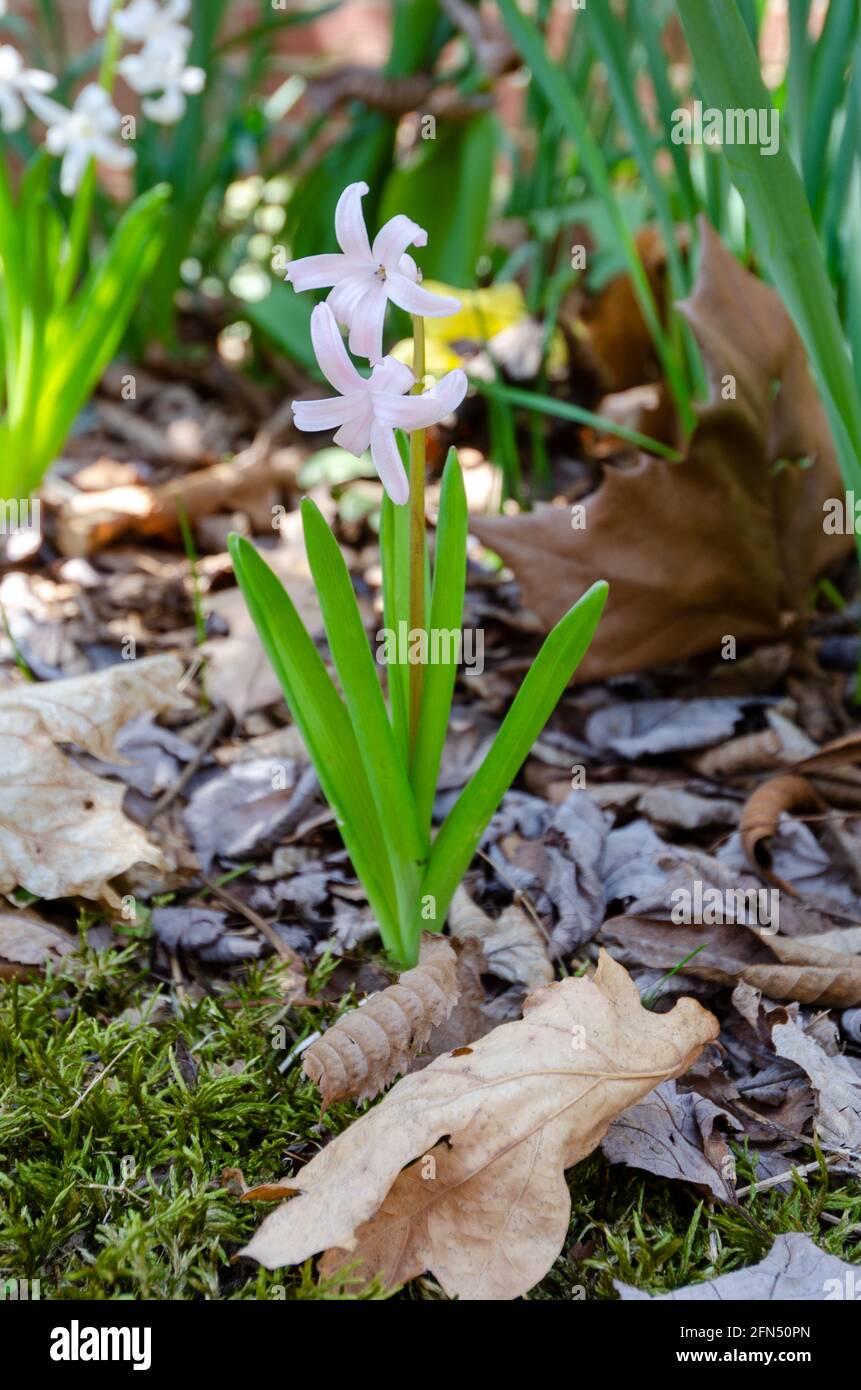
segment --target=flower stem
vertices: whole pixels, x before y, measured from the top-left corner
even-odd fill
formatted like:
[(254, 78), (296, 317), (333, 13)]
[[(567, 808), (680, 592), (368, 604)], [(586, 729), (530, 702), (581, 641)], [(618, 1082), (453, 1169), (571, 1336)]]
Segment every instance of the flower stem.
[[(425, 628), (425, 431), (420, 429), (412, 432), (410, 438), (410, 578), (409, 601), (410, 635)], [(421, 662), (411, 662), (409, 666), (409, 757), (412, 765), (416, 745), (423, 690), (423, 666)], [(414, 341), (413, 360), (413, 372), (416, 379), (413, 394), (422, 394), (425, 371), (425, 335), (423, 318), (415, 315), (412, 320)]]

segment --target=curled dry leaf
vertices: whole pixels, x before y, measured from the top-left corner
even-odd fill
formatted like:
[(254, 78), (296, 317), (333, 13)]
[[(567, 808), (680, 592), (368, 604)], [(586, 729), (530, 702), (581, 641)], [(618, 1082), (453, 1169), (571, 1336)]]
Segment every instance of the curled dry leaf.
[(718, 1125), (735, 1130), (743, 1128), (738, 1120), (707, 1098), (692, 1092), (679, 1092), (673, 1080), (658, 1087), (636, 1105), (632, 1106), (612, 1123), (602, 1143), (602, 1151), (610, 1163), (620, 1163), (674, 1180), (690, 1182), (709, 1190), (720, 1201), (734, 1200), (735, 1165), (726, 1140)]
[(155, 713), (186, 704), (177, 687), (184, 669), (179, 658), (167, 654), (134, 662), (122, 662), (106, 671), (40, 684), (17, 685), (0, 691), (0, 754), (5, 774), (0, 796), (0, 893), (22, 886), (38, 897), (49, 899), (77, 895), (98, 899), (107, 881), (139, 862), (162, 864), (160, 852), (121, 810), (126, 788), (96, 776), (73, 762), (58, 745), (72, 745), (103, 760), (116, 763), (123, 761), (113, 742), (120, 728), (143, 713)]
[[(738, 643), (768, 642), (785, 635), (785, 613), (805, 614), (813, 579), (851, 548), (851, 537), (823, 535), (823, 503), (844, 491), (825, 414), (810, 377), (803, 346), (778, 295), (739, 264), (707, 223), (703, 223), (700, 273), (693, 297), (681, 306), (701, 345), (711, 392), (681, 464), (641, 455), (635, 468), (607, 467), (601, 486), (584, 500), (585, 526), (573, 530), (570, 509), (548, 505), (520, 515), (473, 518), (470, 529), (512, 567), (527, 605), (549, 629), (598, 572), (610, 582), (610, 597), (598, 631), (577, 675), (587, 681), (679, 661), (698, 653), (719, 651), (725, 633), (733, 633)], [(667, 543), (666, 517), (686, 518)], [(779, 460), (812, 460), (811, 467), (773, 467)], [(726, 381), (733, 380), (735, 399), (727, 399)]]
[(768, 842), (777, 832), (782, 814), (798, 811), (822, 813), (827, 807), (817, 791), (804, 777), (788, 774), (769, 779), (754, 790), (746, 803), (741, 820), (741, 837), (746, 856), (752, 867), (779, 883), (783, 890), (795, 895), (795, 890), (784, 881), (775, 879), (771, 872), (772, 864)]
[(471, 1299), (516, 1299), (542, 1278), (561, 1250), (568, 1228), (571, 1201), (563, 1172), (597, 1147), (613, 1118), (657, 1085), (686, 1071), (718, 1030), (717, 1020), (693, 1000), (680, 1000), (669, 1014), (656, 1015), (643, 1008), (635, 985), (622, 967), (603, 952), (594, 978), (567, 979), (538, 989), (525, 1003), (524, 1016), (398, 1082), (384, 1100), (333, 1141), (292, 1180), (303, 1193), (271, 1213), (243, 1252), (272, 1269), (301, 1262), (322, 1249), (329, 1251), (321, 1267), (327, 1276), (356, 1259), (367, 1276), (380, 1273), (390, 1287), (431, 1269), (449, 1296)]
[(351, 1011), (325, 1032), (321, 1038), (306, 1049), (303, 1059), (304, 1071), (321, 1091), (323, 1112), (336, 1100), (351, 1098), (361, 1101), (377, 1095), (398, 1074), (407, 1072), (411, 1062), (436, 1027), (447, 1018), (458, 999), (457, 958), (447, 939), (428, 935), (422, 940), (418, 965), (402, 974), (397, 983), (369, 999), (364, 1006)]
[(817, 1040), (792, 1020), (777, 1024), (772, 1028), (772, 1040), (777, 1054), (794, 1062), (807, 1073), (817, 1094), (816, 1129), (821, 1138), (832, 1145), (846, 1148), (861, 1156), (861, 1083), (850, 1062), (843, 1055), (829, 1056)]

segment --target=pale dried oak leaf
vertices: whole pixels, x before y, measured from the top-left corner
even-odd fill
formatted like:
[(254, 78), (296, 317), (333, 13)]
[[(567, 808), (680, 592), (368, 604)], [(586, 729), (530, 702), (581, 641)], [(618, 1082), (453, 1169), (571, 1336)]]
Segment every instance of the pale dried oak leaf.
[(412, 1059), (427, 1042), (434, 1028), (448, 1017), (458, 998), (457, 959), (451, 944), (443, 937), (426, 935), (421, 944), (418, 966), (403, 972), (397, 983), (377, 994), (364, 1005), (343, 1016), (304, 1052), (303, 1063), (305, 1072), (321, 1092), (323, 1112), (336, 1100), (351, 1098), (361, 1101), (379, 1094), (397, 1074), (408, 1072)]
[(302, 1194), (272, 1212), (243, 1252), (272, 1269), (301, 1262), (322, 1249), (329, 1251), (322, 1268), (329, 1274), (356, 1258), (366, 1275), (380, 1273), (390, 1287), (430, 1269), (449, 1296), (470, 1299), (516, 1299), (542, 1278), (561, 1250), (569, 1224), (570, 1198), (563, 1172), (597, 1147), (613, 1118), (663, 1081), (684, 1073), (718, 1030), (717, 1020), (693, 1000), (683, 999), (667, 1014), (648, 1013), (625, 970), (603, 952), (594, 978), (568, 979), (541, 988), (526, 1000), (523, 1019), (500, 1026), (468, 1047), (460, 1048), (398, 1082), (385, 1099), (322, 1150), (291, 1182)]
[(44, 900), (77, 895), (98, 899), (107, 881), (139, 862), (162, 865), (161, 853), (123, 812), (124, 786), (104, 780), (76, 764), (58, 745), (71, 745), (110, 763), (124, 762), (113, 741), (120, 728), (140, 715), (185, 705), (177, 688), (184, 667), (177, 656), (162, 655), (133, 662), (122, 662), (108, 670), (42, 684), (17, 685), (0, 691), (0, 758), (5, 772), (0, 792), (0, 892), (7, 893), (20, 886)]

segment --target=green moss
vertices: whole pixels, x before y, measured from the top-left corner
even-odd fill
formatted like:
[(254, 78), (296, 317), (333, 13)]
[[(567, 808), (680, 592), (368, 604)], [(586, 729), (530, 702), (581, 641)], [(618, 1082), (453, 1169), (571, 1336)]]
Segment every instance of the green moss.
[[(273, 1274), (235, 1256), (269, 1208), (240, 1200), (221, 1178), (225, 1168), (240, 1168), (249, 1186), (285, 1174), (356, 1117), (354, 1106), (335, 1106), (320, 1122), (318, 1094), (297, 1066), (279, 1069), (297, 1042), (335, 1017), (336, 1008), (296, 1009), (279, 1002), (277, 966), (250, 969), (244, 980), (194, 1002), (172, 1003), (156, 1022), (144, 942), (99, 955), (84, 948), (45, 980), (8, 985), (0, 990), (0, 1278), (39, 1278), (42, 1298), (131, 1299), (380, 1299), (390, 1296), (381, 1288), (317, 1281), (312, 1265)], [(573, 1211), (566, 1250), (530, 1298), (614, 1298), (613, 1277), (657, 1293), (762, 1259), (779, 1231), (808, 1231), (825, 1250), (861, 1262), (861, 1191), (846, 1188), (830, 1191), (825, 1169), (783, 1193), (773, 1190), (745, 1201), (743, 1211), (705, 1203), (688, 1188), (613, 1167), (595, 1154), (569, 1174)], [(395, 1295), (403, 1300), (444, 1297), (432, 1278), (424, 1278)], [(739, 1150), (741, 1182), (752, 1180), (750, 1164)], [(188, 1073), (182, 1041), (195, 1060), (197, 1078)], [(122, 1017), (130, 1009), (142, 1010), (145, 1019)], [(319, 986), (331, 966), (325, 963), (313, 985)], [(822, 1224), (821, 1213), (831, 1213), (839, 1224)]]

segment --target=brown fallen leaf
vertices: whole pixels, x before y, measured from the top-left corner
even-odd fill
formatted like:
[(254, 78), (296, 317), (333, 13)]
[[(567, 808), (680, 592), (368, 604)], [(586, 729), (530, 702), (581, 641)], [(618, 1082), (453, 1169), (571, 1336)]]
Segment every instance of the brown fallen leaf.
[(475, 941), (480, 944), (486, 964), (485, 968), (500, 978), (524, 986), (530, 991), (554, 980), (554, 970), (548, 954), (547, 939), (535, 921), (518, 905), (514, 904), (505, 909), (495, 921), (473, 902), (461, 885), (456, 891), (448, 915), (449, 928), (454, 939), (462, 942)]
[(861, 1081), (848, 1059), (841, 1055), (829, 1056), (816, 1039), (799, 1027), (795, 1021), (790, 1020), (785, 1023), (776, 1023), (772, 1030), (772, 1041), (778, 1055), (794, 1062), (807, 1073), (817, 1094), (815, 1126), (820, 1137), (829, 1144), (850, 1149), (861, 1159)]
[(342, 1017), (303, 1053), (303, 1069), (321, 1092), (323, 1113), (334, 1101), (351, 1098), (361, 1101), (377, 1095), (400, 1073), (407, 1073), (411, 1061), (428, 1040), (434, 1027), (448, 1017), (457, 1000), (456, 954), (444, 937), (426, 935), (421, 943), (418, 966), (402, 973), (397, 983), (371, 997), (366, 1004)]
[[(693, 297), (681, 306), (701, 345), (710, 383), (710, 400), (702, 410), (685, 460), (678, 464), (642, 455), (634, 468), (606, 467), (601, 486), (584, 500), (585, 526), (574, 529), (569, 508), (549, 505), (519, 515), (473, 518), (470, 529), (514, 570), (525, 603), (549, 629), (597, 574), (609, 581), (610, 596), (600, 628), (577, 676), (588, 681), (677, 661), (702, 652), (717, 652), (728, 633), (741, 645), (785, 637), (786, 613), (805, 614), (812, 580), (851, 549), (852, 538), (823, 534), (823, 502), (844, 492), (824, 411), (809, 374), (803, 346), (777, 293), (743, 268), (704, 221), (700, 274)], [(811, 467), (775, 466), (780, 460), (813, 460)], [(680, 518), (668, 544), (667, 518)]]
[(718, 1021), (693, 1000), (680, 1000), (670, 1013), (658, 1015), (643, 1009), (635, 986), (623, 968), (603, 952), (594, 978), (567, 979), (541, 988), (527, 999), (522, 1020), (500, 1026), (458, 1056), (448, 1055), (398, 1082), (384, 1100), (334, 1140), (293, 1179), (302, 1195), (274, 1210), (242, 1252), (272, 1269), (300, 1262), (325, 1248), (322, 1270), (327, 1276), (355, 1258), (367, 1275), (380, 1273), (390, 1287), (430, 1269), (451, 1298), (512, 1300), (540, 1281), (562, 1248), (568, 1228), (571, 1201), (563, 1172), (597, 1147), (613, 1118), (657, 1085), (686, 1071), (706, 1043), (717, 1037)]
[(758, 786), (749, 797), (742, 814), (740, 827), (743, 847), (751, 866), (776, 883), (786, 892), (796, 895), (796, 890), (789, 884), (773, 875), (771, 855), (768, 842), (777, 832), (781, 814), (797, 811), (822, 813), (827, 809), (826, 804), (816, 790), (804, 777), (788, 774), (770, 779)]
[(75, 949), (75, 943), (73, 939), (32, 914), (22, 911), (5, 911), (0, 914), (0, 980), (24, 979), (49, 963), (56, 962)]
[(75, 763), (58, 745), (72, 745), (109, 763), (123, 762), (113, 740), (121, 727), (140, 715), (188, 705), (178, 689), (184, 666), (177, 656), (165, 655), (121, 663), (104, 671), (40, 684), (19, 684), (0, 691), (0, 754), (5, 774), (0, 792), (0, 893), (20, 886), (39, 897), (49, 899), (78, 895), (98, 900), (108, 881), (137, 862), (163, 865), (161, 853), (122, 811), (126, 787), (103, 779)]
[(674, 1180), (688, 1182), (709, 1190), (717, 1199), (725, 1202), (734, 1200), (735, 1163), (725, 1138), (717, 1127), (719, 1123), (736, 1131), (742, 1128), (741, 1123), (712, 1101), (693, 1092), (679, 1092), (674, 1081), (667, 1081), (613, 1121), (602, 1142), (602, 1151), (610, 1163), (620, 1163)]

